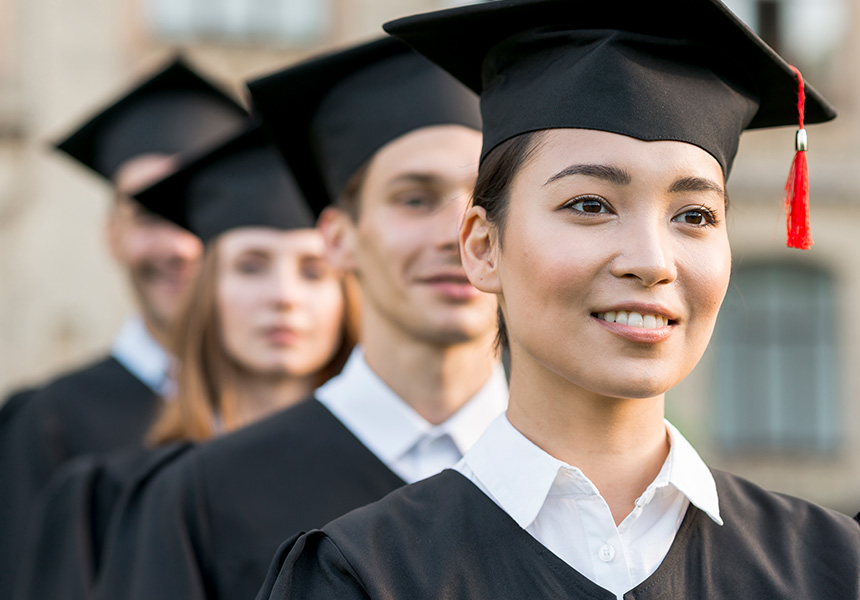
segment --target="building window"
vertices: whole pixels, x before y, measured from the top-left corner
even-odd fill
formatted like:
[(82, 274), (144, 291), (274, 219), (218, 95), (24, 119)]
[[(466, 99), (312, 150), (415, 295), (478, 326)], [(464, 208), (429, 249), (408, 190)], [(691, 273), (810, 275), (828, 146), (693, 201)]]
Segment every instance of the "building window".
[(159, 38), (170, 40), (213, 40), (225, 42), (250, 43), (260, 42), (264, 43), (303, 44), (314, 42), (324, 35), (328, 25), (330, 10), (330, 0), (149, 0), (149, 20), (153, 30)]
[(766, 42), (792, 62), (796, 63), (802, 68), (815, 66), (826, 61), (846, 33), (846, 25), (849, 21), (849, 10), (847, 0), (724, 0), (727, 6), (763, 38)]
[(839, 442), (839, 398), (835, 324), (834, 288), (832, 278), (823, 270), (791, 264), (760, 264), (738, 268), (733, 274), (733, 283), (722, 308), (713, 346), (715, 352), (714, 389), (716, 401), (716, 432), (718, 441), (724, 449), (735, 451), (766, 451), (831, 452)]

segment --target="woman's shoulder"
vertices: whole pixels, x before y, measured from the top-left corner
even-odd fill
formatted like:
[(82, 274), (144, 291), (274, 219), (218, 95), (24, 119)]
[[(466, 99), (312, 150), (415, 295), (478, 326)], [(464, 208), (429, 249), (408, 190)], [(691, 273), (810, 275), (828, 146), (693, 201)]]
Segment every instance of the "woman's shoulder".
[(813, 502), (785, 494), (769, 491), (741, 477), (720, 471), (713, 471), (719, 495), (721, 512), (728, 525), (738, 524), (751, 535), (762, 540), (766, 539), (782, 544), (790, 540), (803, 541), (804, 548), (813, 548), (818, 540), (823, 546), (851, 552), (860, 565), (860, 522), (846, 515), (819, 505)]
[(457, 471), (447, 470), (423, 481), (400, 488), (378, 501), (342, 516), (322, 528), (294, 538), (283, 545), (273, 564), (260, 598), (278, 599), (287, 598), (317, 599), (322, 598), (462, 598), (600, 597), (583, 593), (596, 588), (564, 565), (523, 530), (479, 488)]

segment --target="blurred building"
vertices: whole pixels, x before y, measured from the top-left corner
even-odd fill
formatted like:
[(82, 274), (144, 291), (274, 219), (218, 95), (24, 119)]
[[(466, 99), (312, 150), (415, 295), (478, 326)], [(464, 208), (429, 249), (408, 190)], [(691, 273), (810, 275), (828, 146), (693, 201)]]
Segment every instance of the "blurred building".
[[(793, 154), (793, 130), (746, 133), (730, 184), (729, 228), (734, 250), (734, 280), (712, 344), (699, 368), (668, 396), (669, 416), (691, 439), (711, 465), (744, 475), (769, 488), (807, 497), (847, 512), (860, 510), (860, 319), (853, 321), (853, 298), (860, 298), (860, 70), (860, 40), (849, 34), (860, 29), (860, 0), (729, 0), (729, 5), (788, 58), (837, 105), (841, 117), (834, 123), (809, 128), (815, 249), (806, 253), (783, 247), (782, 189)], [(453, 0), (65, 0), (0, 0), (0, 392), (38, 381), (104, 352), (131, 305), (123, 280), (106, 253), (102, 230), (111, 197), (104, 183), (50, 149), (48, 144), (179, 49), (200, 69), (242, 94), (240, 82), (315, 52), (371, 37), (390, 18), (465, 2)]]

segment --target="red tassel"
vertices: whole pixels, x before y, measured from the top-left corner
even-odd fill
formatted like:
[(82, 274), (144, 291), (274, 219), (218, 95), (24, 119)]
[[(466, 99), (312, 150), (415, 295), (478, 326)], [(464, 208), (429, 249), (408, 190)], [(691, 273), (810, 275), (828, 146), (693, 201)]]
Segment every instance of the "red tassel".
[(792, 163), (785, 189), (786, 193), (785, 203), (787, 230), (787, 246), (792, 248), (805, 249), (810, 249), (813, 244), (810, 227), (808, 167), (806, 152), (807, 148), (806, 132), (804, 128), (805, 100), (805, 90), (802, 76), (797, 68), (790, 66), (797, 76), (799, 84), (798, 99), (799, 129), (796, 136), (796, 154)]

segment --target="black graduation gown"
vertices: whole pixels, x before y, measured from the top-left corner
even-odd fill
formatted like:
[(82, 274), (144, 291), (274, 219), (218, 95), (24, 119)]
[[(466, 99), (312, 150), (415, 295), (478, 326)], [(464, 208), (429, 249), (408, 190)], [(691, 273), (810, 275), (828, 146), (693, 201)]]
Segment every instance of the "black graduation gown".
[(293, 533), (322, 525), (351, 510), (380, 499), (405, 483), (372, 453), (319, 402), (312, 399), (274, 415), (258, 423), (206, 443), (184, 454), (128, 499), (112, 528), (94, 598), (108, 600), (124, 599), (194, 600), (206, 598), (233, 599), (253, 598), (264, 581), (271, 559), (281, 542)]
[(43, 491), (33, 517), (28, 539), (23, 549), (23, 556), (13, 599), (18, 600), (86, 600), (91, 593), (100, 564), (105, 540), (111, 517), (124, 491), (135, 485), (143, 485), (150, 475), (191, 447), (191, 443), (175, 443), (156, 449), (139, 449), (107, 455), (90, 455), (70, 461), (57, 472)]
[(11, 422), (13, 416), (37, 390), (37, 388), (28, 388), (14, 392), (8, 396), (0, 406), (0, 436), (3, 436), (3, 428), (5, 424)]
[(73, 457), (140, 445), (159, 403), (157, 395), (113, 358), (109, 357), (80, 370), (61, 377), (34, 392), (14, 410), (2, 427), (3, 438), (0, 442), (0, 600), (11, 596), (32, 509), (42, 489), (61, 464)]
[[(486, 599), (524, 600), (551, 599), (615, 600), (615, 595), (587, 579), (534, 539), (468, 479), (449, 469), (439, 475), (394, 492), (382, 501), (355, 511), (307, 535), (289, 540), (279, 550), (258, 600), (309, 599), (367, 600)], [(664, 561), (650, 578), (624, 595), (625, 600), (680, 599), (737, 600), (803, 599), (850, 600), (860, 599), (860, 525), (848, 517), (794, 498), (767, 492), (742, 479), (714, 471), (725, 525), (717, 526), (703, 511), (691, 506)]]

